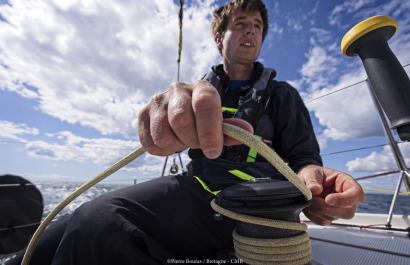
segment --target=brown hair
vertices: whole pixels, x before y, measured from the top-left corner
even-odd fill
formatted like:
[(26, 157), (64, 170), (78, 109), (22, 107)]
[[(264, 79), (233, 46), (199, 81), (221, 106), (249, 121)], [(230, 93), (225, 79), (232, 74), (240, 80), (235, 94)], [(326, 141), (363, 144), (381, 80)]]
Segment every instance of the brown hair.
[(261, 15), (263, 24), (262, 40), (264, 40), (268, 30), (268, 13), (266, 9), (265, 4), (260, 0), (232, 0), (232, 1), (216, 9), (213, 14), (214, 18), (211, 24), (212, 31), (213, 37), (219, 32), (222, 36), (225, 31), (228, 23), (229, 16), (233, 13), (238, 10), (245, 11), (259, 11)]

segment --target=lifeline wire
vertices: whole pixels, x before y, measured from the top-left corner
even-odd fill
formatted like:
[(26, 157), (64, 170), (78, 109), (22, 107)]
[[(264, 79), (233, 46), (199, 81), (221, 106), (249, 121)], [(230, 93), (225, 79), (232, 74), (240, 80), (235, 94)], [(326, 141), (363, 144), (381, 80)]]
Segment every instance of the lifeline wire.
[[(223, 123), (223, 133), (233, 138), (242, 142), (259, 153), (268, 161), (303, 193), (306, 199), (310, 200), (312, 196), (311, 192), (283, 160), (269, 147), (253, 135), (245, 130), (230, 124)], [(140, 147), (135, 150), (110, 167), (93, 178), (71, 194), (54, 208), (37, 229), (29, 243), (22, 261), (21, 265), (28, 265), (34, 250), (42, 233), (48, 225), (59, 212), (72, 201), (87, 190), (96, 184), (120, 169), (128, 164), (135, 159), (145, 153), (144, 147)], [(299, 227), (295, 230), (306, 230), (303, 226), (295, 225)], [(289, 225), (293, 225), (295, 224), (289, 221)], [(270, 220), (273, 222), (279, 222), (276, 220)]]

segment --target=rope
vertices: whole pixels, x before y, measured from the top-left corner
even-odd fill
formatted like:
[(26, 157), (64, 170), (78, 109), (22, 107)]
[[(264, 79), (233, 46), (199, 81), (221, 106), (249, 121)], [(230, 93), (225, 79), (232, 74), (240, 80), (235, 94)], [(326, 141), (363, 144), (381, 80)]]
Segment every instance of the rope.
[[(179, 82), (180, 80), (180, 66), (182, 47), (182, 36), (183, 16), (183, 10), (184, 0), (180, 0), (180, 5), (178, 14), (179, 26), (179, 38), (178, 49), (177, 68), (177, 80), (175, 81)], [(168, 155), (165, 160), (163, 169), (161, 177), (162, 176), (164, 176), (165, 170), (167, 163), (168, 159)], [(182, 168), (182, 161), (180, 157), (181, 156), (179, 156)], [(182, 170), (184, 172), (185, 172), (183, 168)]]
[(290, 222), (286, 221), (270, 219), (252, 216), (249, 216), (244, 214), (233, 212), (229, 210), (223, 208), (216, 204), (215, 200), (211, 200), (211, 207), (216, 211), (223, 215), (236, 220), (248, 223), (283, 229), (291, 229), (301, 231), (305, 231), (307, 230), (307, 226), (306, 224)]
[[(212, 200), (211, 206), (216, 212), (238, 221), (265, 226), (283, 229), (290, 229), (304, 232), (300, 235), (293, 237), (273, 239), (263, 239), (246, 237), (237, 233), (236, 228), (233, 232), (233, 239), (236, 256), (248, 264), (256, 265), (263, 264), (295, 264), (300, 265), (308, 263), (312, 258), (312, 254), (309, 236), (306, 232), (307, 228), (307, 224), (257, 217), (233, 212), (223, 208), (216, 204), (215, 200)], [(312, 193), (293, 171), (274, 151), (261, 141), (248, 132), (238, 127), (228, 124), (223, 124), (223, 133), (237, 140), (254, 149), (268, 161), (283, 175), (300, 190), (307, 200), (312, 200)]]
[(307, 187), (299, 178), (296, 174), (275, 152), (259, 139), (255, 137), (250, 133), (243, 129), (233, 125), (224, 123), (223, 126), (223, 133), (239, 141), (255, 150), (269, 162), (284, 176), (293, 184), (299, 189), (308, 201), (312, 199), (312, 195), (310, 191)]
[[(361, 188), (364, 190), (369, 190), (373, 191), (386, 192), (395, 193), (395, 191), (387, 190), (376, 189), (368, 188)], [(398, 193), (406, 194), (410, 194), (410, 192), (400, 192)]]
[(178, 58), (177, 60), (178, 66), (177, 81), (179, 81), (180, 63), (181, 59), (182, 43), (182, 36), (183, 14), (183, 10), (184, 0), (180, 0), (180, 6), (178, 15), (179, 21), (179, 36), (178, 53)]
[[(401, 170), (394, 170), (396, 171), (391, 171), (377, 174), (361, 177), (355, 178), (356, 181), (365, 179), (377, 177), (382, 176), (388, 175), (401, 172)], [(407, 169), (410, 170), (410, 168)]]
[(37, 229), (29, 243), (22, 261), (21, 265), (28, 265), (29, 263), (35, 247), (36, 246), (41, 235), (44, 230), (57, 214), (66, 206), (76, 198), (93, 186), (107, 177), (120, 169), (128, 164), (135, 159), (142, 155), (145, 151), (141, 146), (134, 151), (110, 167), (87, 182), (72, 193), (65, 199), (54, 208), (43, 221)]
[[(135, 159), (142, 155), (146, 151), (141, 146), (110, 167), (93, 178), (71, 194), (53, 209), (47, 217), (43, 221), (34, 234), (30, 241), (22, 261), (21, 265), (28, 265), (34, 250), (42, 233), (48, 225), (59, 212), (72, 201), (87, 190), (96, 184), (128, 164)], [(272, 164), (281, 173), (300, 190), (308, 201), (312, 198), (311, 192), (290, 168), (274, 151), (261, 141), (250, 133), (236, 126), (224, 123), (223, 126), (223, 133), (233, 138), (242, 142), (255, 150)], [(265, 219), (263, 218), (257, 218), (250, 216), (242, 216), (238, 217), (240, 214), (233, 213), (233, 218), (240, 218), (248, 222), (276, 227), (279, 226), (283, 228), (305, 231), (307, 226), (304, 224)], [(310, 241), (306, 241), (303, 245), (304, 253), (311, 257)], [(280, 239), (288, 242), (289, 246), (297, 247), (301, 243), (294, 244), (299, 241), (294, 238)], [(301, 263), (302, 259), (294, 261), (292, 254), (289, 260), (285, 264), (304, 264), (309, 261)], [(228, 210), (216, 207), (223, 214), (231, 215)], [(247, 242), (254, 242), (259, 241), (254, 239), (241, 240)], [(271, 264), (269, 263), (256, 263), (249, 261), (250, 264)], [(278, 263), (275, 260), (275, 264), (283, 264), (283, 260)], [(249, 259), (241, 256), (245, 261)], [(211, 203), (212, 208), (216, 205)], [(308, 251), (306, 242), (309, 244)], [(284, 255), (280, 255), (281, 260)], [(272, 244), (270, 240), (268, 244)], [(249, 243), (254, 246), (254, 243)], [(233, 236), (240, 238), (236, 235)], [(306, 256), (303, 260), (307, 259)], [(237, 239), (236, 241), (242, 241)]]
[(236, 228), (233, 232), (233, 240), (235, 251), (237, 258), (242, 259), (245, 263), (254, 265), (265, 264), (307, 264), (312, 258), (312, 254), (309, 236), (306, 232), (307, 228), (307, 224), (256, 217), (230, 211), (217, 205), (214, 198), (211, 202), (211, 207), (217, 212), (232, 219), (248, 223), (283, 229), (289, 229), (303, 231), (303, 233), (295, 237), (272, 239), (267, 239), (251, 238), (238, 234)]

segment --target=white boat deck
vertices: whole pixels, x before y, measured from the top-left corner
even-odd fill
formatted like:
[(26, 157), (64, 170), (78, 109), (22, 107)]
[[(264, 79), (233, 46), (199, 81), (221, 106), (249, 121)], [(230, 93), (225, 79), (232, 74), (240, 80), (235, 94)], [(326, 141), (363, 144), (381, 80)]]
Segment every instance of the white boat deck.
[[(313, 256), (313, 261), (325, 265), (338, 265), (343, 264), (356, 265), (410, 265), (410, 242), (409, 231), (405, 230), (410, 226), (409, 216), (395, 215), (392, 220), (392, 230), (385, 229), (387, 215), (373, 214), (356, 214), (355, 218), (351, 220), (343, 220), (329, 226), (319, 226), (307, 221), (309, 236), (310, 234)], [(307, 220), (303, 215), (300, 220)]]

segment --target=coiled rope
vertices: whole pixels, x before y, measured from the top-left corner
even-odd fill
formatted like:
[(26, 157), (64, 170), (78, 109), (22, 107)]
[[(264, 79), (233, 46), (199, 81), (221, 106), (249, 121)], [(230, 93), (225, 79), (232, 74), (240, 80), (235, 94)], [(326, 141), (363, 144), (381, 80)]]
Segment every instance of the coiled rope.
[[(309, 238), (305, 231), (301, 236), (288, 238), (271, 240), (272, 239), (259, 239), (247, 238), (239, 235), (234, 231), (233, 235), (234, 239), (235, 249), (239, 258), (250, 264), (306, 264), (312, 257)], [(30, 241), (22, 261), (21, 265), (28, 265), (34, 250), (42, 233), (48, 225), (60, 211), (77, 197), (96, 184), (128, 164), (135, 159), (145, 153), (144, 147), (140, 147), (110, 167), (93, 178), (71, 194), (54, 208), (43, 221), (38, 228)], [(274, 151), (261, 141), (245, 130), (230, 124), (223, 123), (223, 133), (241, 142), (254, 149), (272, 164), (281, 173), (300, 190), (308, 201), (312, 198), (311, 192), (289, 167)], [(245, 222), (273, 227), (306, 231), (307, 227), (305, 224), (290, 222), (261, 218), (235, 213), (220, 207), (212, 200), (211, 206), (216, 211), (228, 217)], [(292, 248), (297, 251), (288, 251)], [(273, 246), (279, 246), (276, 250)]]
[[(306, 231), (308, 225), (300, 223), (278, 220), (256, 217), (230, 211), (217, 205), (214, 198), (211, 203), (211, 207), (217, 212), (223, 215), (238, 221), (265, 226), (283, 229), (290, 229), (304, 232), (300, 235), (293, 237), (274, 239), (262, 239), (246, 237), (237, 233), (236, 228), (233, 232), (233, 239), (236, 256), (248, 264), (254, 265), (275, 264), (295, 264), (300, 265), (308, 263), (312, 258), (312, 254), (309, 236)], [(241, 128), (228, 124), (223, 124), (223, 133), (241, 142), (257, 151), (261, 155), (269, 162), (283, 175), (293, 184), (297, 187), (308, 201), (312, 199), (312, 195), (310, 191), (291, 168), (268, 146), (248, 132)]]

